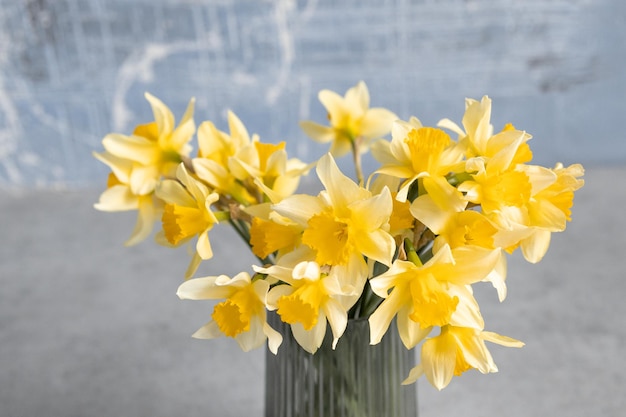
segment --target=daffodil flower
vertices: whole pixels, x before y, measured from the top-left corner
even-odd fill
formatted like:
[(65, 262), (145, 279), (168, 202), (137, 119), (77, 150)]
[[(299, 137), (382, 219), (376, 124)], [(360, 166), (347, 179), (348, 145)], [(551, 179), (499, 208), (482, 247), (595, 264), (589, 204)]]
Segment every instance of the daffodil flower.
[(446, 176), (451, 172), (456, 172), (462, 170), (462, 164), (463, 152), (444, 130), (430, 127), (422, 127), (417, 118), (410, 122), (400, 121), (394, 122), (392, 129), (392, 139), (388, 146), (379, 145), (373, 149), (373, 154), (383, 165), (375, 172), (405, 179), (398, 190), (397, 200), (406, 201), (409, 190), (415, 181), (420, 180), (426, 192), (439, 201), (444, 202), (454, 200), (451, 196), (456, 192), (455, 188), (449, 184)]
[(459, 145), (464, 149), (466, 158), (481, 157), (490, 158), (521, 136), (523, 140), (515, 150), (515, 163), (524, 163), (532, 160), (532, 153), (526, 142), (532, 138), (529, 134), (515, 129), (510, 123), (500, 132), (494, 135), (494, 128), (490, 122), (492, 102), (488, 96), (483, 96), (482, 100), (466, 99), (465, 103), (466, 107), (462, 122), (465, 131), (452, 121), (448, 119), (442, 119), (437, 125), (459, 134)]
[(105, 150), (119, 158), (134, 162), (129, 177), (129, 183), (132, 193), (138, 195), (145, 195), (153, 192), (158, 182), (162, 176), (173, 176), (179, 163), (190, 154), (192, 148), (189, 142), (195, 132), (195, 124), (193, 120), (193, 115), (195, 99), (191, 100), (179, 125), (175, 127), (175, 119), (170, 109), (154, 96), (146, 93), (145, 97), (152, 106), (155, 121), (136, 127), (133, 134), (129, 136), (113, 133), (106, 136), (102, 141)]
[(157, 241), (165, 245), (178, 246), (197, 236), (196, 250), (185, 275), (186, 280), (194, 274), (202, 260), (210, 259), (213, 255), (208, 233), (218, 221), (210, 206), (219, 199), (219, 195), (209, 190), (206, 186), (189, 175), (184, 164), (180, 164), (176, 172), (177, 180), (163, 180), (157, 189), (156, 195), (165, 202), (162, 218), (163, 229), (157, 237)]
[(378, 196), (361, 187), (342, 174), (331, 155), (327, 154), (318, 161), (317, 174), (325, 188), (318, 196), (300, 195), (293, 195), (272, 206), (273, 210), (299, 224), (303, 227), (302, 243), (314, 250), (316, 254), (315, 261), (321, 265), (340, 266), (345, 267), (346, 275), (343, 281), (348, 285), (362, 288), (368, 275), (368, 268), (364, 257), (390, 266), (395, 249), (394, 239), (388, 232), (388, 224), (392, 209), (391, 195), (386, 187)]
[(177, 294), (181, 299), (200, 300), (224, 300), (214, 306), (211, 320), (192, 335), (194, 338), (205, 339), (211, 339), (223, 336), (232, 337), (237, 341), (243, 351), (248, 351), (259, 347), (267, 340), (270, 351), (276, 354), (279, 346), (282, 342), (282, 336), (266, 322), (266, 299), (269, 288), (269, 283), (261, 279), (252, 281), (250, 275), (244, 271), (231, 278), (225, 275), (196, 278), (187, 281), (179, 286)]
[(488, 341), (509, 347), (523, 347), (523, 343), (517, 340), (491, 332), (473, 328), (458, 327), (449, 325), (442, 327), (440, 335), (430, 338), (423, 343), (421, 350), (421, 362), (411, 370), (408, 377), (403, 381), (404, 385), (415, 382), (420, 376), (425, 374), (428, 381), (439, 390), (445, 388), (450, 382), (453, 376), (459, 376), (464, 372), (470, 369), (478, 369), (482, 374), (497, 372), (497, 367), (484, 341)]
[(361, 293), (345, 294), (331, 268), (322, 268), (314, 261), (305, 261), (297, 264), (292, 268), (279, 265), (275, 265), (268, 268), (254, 268), (258, 272), (267, 274), (272, 278), (279, 280), (283, 283), (272, 288), (268, 294), (268, 309), (276, 309), (282, 321), (290, 324), (295, 339), (305, 350), (311, 353), (315, 353), (322, 343), (329, 323), (333, 334), (333, 349), (347, 327), (347, 312)]
[(369, 318), (371, 344), (379, 343), (395, 315), (400, 336), (405, 346), (409, 349), (413, 347), (429, 334), (433, 326), (442, 326), (451, 324), (468, 327), (482, 328), (483, 321), (469, 285), (482, 280), (493, 270), (497, 260), (497, 252), (492, 252), (476, 260), (473, 253), (463, 248), (458, 248), (454, 255), (447, 244), (432, 256), (424, 265), (417, 265), (410, 261), (396, 260), (388, 271), (369, 280), (373, 292), (385, 300)]
[(398, 118), (393, 112), (383, 108), (370, 108), (370, 98), (368, 89), (365, 82), (361, 81), (347, 91), (344, 97), (330, 90), (321, 90), (317, 96), (327, 110), (330, 126), (321, 125), (312, 121), (300, 121), (300, 126), (308, 136), (320, 143), (331, 143), (330, 153), (337, 157), (346, 154), (353, 148), (355, 141), (359, 140), (359, 152), (365, 152), (369, 143), (374, 139), (381, 138), (390, 132), (392, 122)]
[(521, 215), (515, 216), (509, 215), (506, 220), (512, 235), (517, 236), (524, 258), (531, 263), (539, 262), (546, 253), (550, 243), (551, 233), (565, 231), (567, 221), (571, 220), (571, 206), (573, 205), (574, 191), (578, 189), (584, 185), (584, 181), (577, 178), (584, 174), (584, 169), (578, 163), (565, 169), (560, 163), (553, 169), (536, 166), (521, 165), (517, 168), (527, 175), (531, 184), (531, 194)]

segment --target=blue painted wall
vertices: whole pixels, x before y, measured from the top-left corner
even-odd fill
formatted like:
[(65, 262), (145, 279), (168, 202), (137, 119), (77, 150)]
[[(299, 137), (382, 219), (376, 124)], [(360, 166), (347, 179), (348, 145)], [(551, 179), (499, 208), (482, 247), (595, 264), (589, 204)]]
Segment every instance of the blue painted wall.
[(348, 0), (225, 0), (211, 1), (177, 0), (0, 0), (0, 187), (62, 187), (101, 186), (108, 170), (89, 155), (107, 132), (129, 133), (135, 124), (151, 120), (151, 112), (142, 95), (146, 90), (163, 99), (180, 118), (191, 95), (197, 98), (196, 121), (211, 120), (225, 130), (226, 108), (235, 111), (249, 128), (267, 141), (287, 140), (289, 153), (308, 161), (323, 154), (327, 149), (306, 139), (296, 123), (301, 119), (325, 120), (324, 110), (317, 100), (318, 89), (329, 88), (341, 93), (361, 79), (368, 83), (373, 105), (389, 107), (404, 119), (414, 114), (429, 125), (446, 116), (460, 122), (466, 97), (479, 98), (487, 93), (494, 100), (493, 121), (497, 128), (509, 121), (532, 134), (536, 161), (543, 164), (582, 162), (589, 166), (626, 163), (626, 140), (622, 127), (626, 112), (626, 2), (615, 0)]

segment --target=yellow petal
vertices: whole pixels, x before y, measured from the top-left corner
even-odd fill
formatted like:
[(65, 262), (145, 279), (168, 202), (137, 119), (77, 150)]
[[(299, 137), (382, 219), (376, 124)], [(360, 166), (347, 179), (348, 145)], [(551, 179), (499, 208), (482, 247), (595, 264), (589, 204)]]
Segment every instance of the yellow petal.
[(314, 354), (322, 344), (326, 330), (327, 324), (323, 316), (323, 312), (320, 311), (320, 317), (319, 317), (316, 325), (309, 331), (305, 330), (303, 326), (299, 323), (295, 323), (291, 325), (292, 334), (300, 346), (309, 353)]
[(301, 121), (299, 125), (306, 135), (312, 139), (320, 143), (324, 143), (331, 142), (334, 138), (334, 131), (331, 127), (321, 125), (311, 121)]
[(339, 339), (343, 334), (347, 326), (348, 319), (346, 310), (343, 307), (337, 300), (329, 299), (323, 306), (323, 311), (330, 325), (333, 335), (333, 339), (332, 348), (334, 349)]
[(402, 342), (407, 349), (412, 349), (425, 338), (427, 337), (432, 330), (432, 326), (424, 328), (418, 323), (413, 320), (409, 317), (412, 307), (408, 304), (397, 313), (397, 326)]
[(250, 317), (250, 326), (249, 330), (241, 333), (236, 336), (235, 339), (244, 353), (260, 347), (265, 343), (266, 337), (264, 330), (265, 321), (261, 317), (255, 316)]
[(310, 218), (324, 209), (322, 203), (318, 197), (303, 194), (301, 195), (294, 195), (287, 198), (272, 207), (279, 214), (288, 218), (302, 226), (306, 226)]
[(281, 344), (283, 339), (282, 335), (266, 323), (263, 323), (263, 331), (268, 340), (268, 347), (271, 352), (276, 355), (279, 347)]
[(229, 110), (228, 113), (228, 122), (231, 138), (236, 145), (236, 150), (250, 143), (250, 137), (248, 132), (245, 126), (241, 121), (236, 115), (235, 113)]
[(128, 184), (131, 171), (132, 170), (133, 162), (128, 159), (120, 158), (108, 152), (104, 152), (100, 153), (93, 152), (92, 155), (97, 159), (107, 165), (112, 171), (118, 181), (124, 184)]
[(353, 201), (371, 197), (371, 193), (358, 185), (340, 171), (334, 159), (330, 154), (325, 154), (318, 162), (316, 170), (320, 180), (328, 192), (333, 207), (338, 208), (343, 208)]
[(402, 385), (408, 385), (413, 383), (417, 381), (424, 373), (423, 365), (420, 363), (411, 369), (408, 376), (402, 383)]
[(197, 207), (197, 203), (187, 191), (181, 183), (175, 180), (166, 179), (160, 182), (156, 188), (155, 193), (157, 197), (167, 202), (168, 203), (188, 207)]
[(351, 110), (364, 112), (369, 106), (370, 100), (369, 91), (364, 81), (359, 81), (356, 86), (353, 87), (348, 90), (345, 95), (345, 101)]
[(338, 94), (330, 90), (321, 90), (318, 94), (318, 99), (323, 105), (326, 109), (328, 113), (331, 118), (331, 124), (335, 125), (333, 117), (343, 116), (345, 113), (344, 102), (344, 98)]
[(455, 188), (454, 186), (450, 185), (444, 177), (436, 176), (429, 176), (424, 178), (423, 179), (423, 184), (425, 189), (437, 205), (442, 209), (457, 212), (464, 210), (467, 205), (467, 201), (463, 197), (462, 193)]
[(223, 335), (216, 323), (213, 320), (208, 323), (196, 331), (192, 336), (193, 338), (200, 339), (214, 339), (223, 336)]
[(372, 108), (367, 111), (361, 123), (361, 133), (364, 137), (373, 139), (382, 137), (388, 134), (391, 130), (393, 122), (399, 118), (395, 113), (383, 108)]
[(157, 219), (158, 215), (152, 196), (141, 196), (139, 199), (139, 209), (136, 223), (129, 239), (125, 242), (125, 246), (132, 246), (142, 241), (150, 235), (154, 224)]
[(436, 337), (429, 339), (422, 344), (421, 357), (421, 361), (425, 375), (429, 382), (436, 388), (440, 390), (446, 387), (450, 382), (454, 374), (457, 352), (457, 347), (450, 337), (441, 335)]
[(205, 231), (198, 236), (196, 247), (197, 252), (200, 257), (204, 260), (210, 259), (213, 257), (213, 253), (209, 239), (208, 235), (208, 231)]
[(227, 298), (231, 294), (232, 290), (230, 287), (216, 285), (217, 276), (209, 276), (207, 277), (195, 278), (184, 282), (179, 286), (176, 295), (182, 300), (206, 300)]
[(152, 193), (155, 189), (160, 176), (157, 167), (151, 165), (147, 166), (142, 166), (136, 165), (133, 169), (129, 178), (129, 184), (132, 192), (137, 195), (146, 195)]
[(440, 234), (446, 225), (451, 219), (454, 213), (454, 212), (447, 210), (443, 210), (438, 206), (430, 195), (426, 194), (420, 196), (413, 201), (410, 206), (410, 211), (413, 216), (436, 234)]
[(531, 235), (521, 241), (521, 248), (524, 258), (531, 263), (536, 263), (541, 260), (549, 248), (551, 237), (551, 232), (546, 230), (536, 229)]
[(514, 347), (521, 348), (526, 344), (518, 340), (492, 332), (486, 331), (481, 331), (480, 337), (484, 340), (504, 346), (509, 347)]
[(105, 150), (115, 156), (137, 162), (141, 164), (148, 165), (154, 163), (159, 159), (160, 155), (158, 147), (152, 142), (142, 137), (136, 136), (128, 136), (112, 133), (105, 136), (102, 141), (103, 146)]
[(153, 113), (155, 121), (157, 124), (158, 130), (161, 134), (166, 133), (171, 133), (174, 127), (174, 117), (170, 110), (163, 102), (149, 93), (145, 93), (145, 97), (149, 102), (152, 108)]
[(368, 234), (359, 234), (356, 238), (356, 244), (358, 251), (368, 258), (379, 262), (390, 267), (395, 252), (396, 246), (393, 237), (388, 233), (379, 229), (366, 233)]
[(368, 320), (370, 327), (370, 344), (373, 345), (378, 344), (387, 331), (391, 322), (396, 314), (401, 308), (406, 297), (399, 291), (392, 291), (388, 298), (386, 298), (376, 310), (370, 316)]
[[(177, 128), (172, 133), (171, 137), (169, 138), (170, 146), (178, 150), (183, 150), (192, 137), (195, 132), (195, 124), (193, 117), (195, 98), (192, 98), (189, 102), (188, 106)], [(188, 156), (186, 151), (183, 155)]]
[(115, 185), (105, 190), (100, 196), (98, 203), (94, 204), (94, 206), (97, 210), (106, 211), (125, 211), (138, 209), (139, 205), (139, 198), (132, 193), (127, 185)]

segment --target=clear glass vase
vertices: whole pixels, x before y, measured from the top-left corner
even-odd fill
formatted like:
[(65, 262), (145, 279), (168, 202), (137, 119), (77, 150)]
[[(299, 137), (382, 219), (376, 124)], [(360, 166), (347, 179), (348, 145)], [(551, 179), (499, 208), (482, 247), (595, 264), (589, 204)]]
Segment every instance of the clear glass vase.
[(313, 355), (301, 348), (292, 336), (289, 326), (281, 321), (275, 313), (267, 314), (270, 325), (282, 334), (284, 338), (276, 356), (268, 350), (266, 356), (265, 417), (417, 417), (417, 393), (415, 384), (406, 386), (400, 385), (416, 362), (413, 350), (408, 350), (403, 346), (394, 323), (379, 344), (373, 346), (369, 345), (369, 325), (367, 319), (349, 320), (347, 329), (333, 351), (331, 347), (332, 335), (329, 327), (321, 348)]

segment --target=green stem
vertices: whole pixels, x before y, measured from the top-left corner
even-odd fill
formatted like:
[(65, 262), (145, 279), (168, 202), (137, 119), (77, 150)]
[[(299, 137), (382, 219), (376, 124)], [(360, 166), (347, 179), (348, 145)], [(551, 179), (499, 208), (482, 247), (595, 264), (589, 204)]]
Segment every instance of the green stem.
[(417, 266), (423, 266), (423, 264), (421, 260), (417, 254), (412, 242), (407, 238), (405, 238), (404, 243), (405, 250), (407, 257), (408, 260), (413, 263)]
[(361, 137), (356, 137), (351, 140), (352, 149), (354, 166), (355, 166), (356, 175), (358, 184), (362, 187), (364, 184), (364, 180), (362, 168), (361, 155), (360, 149)]

